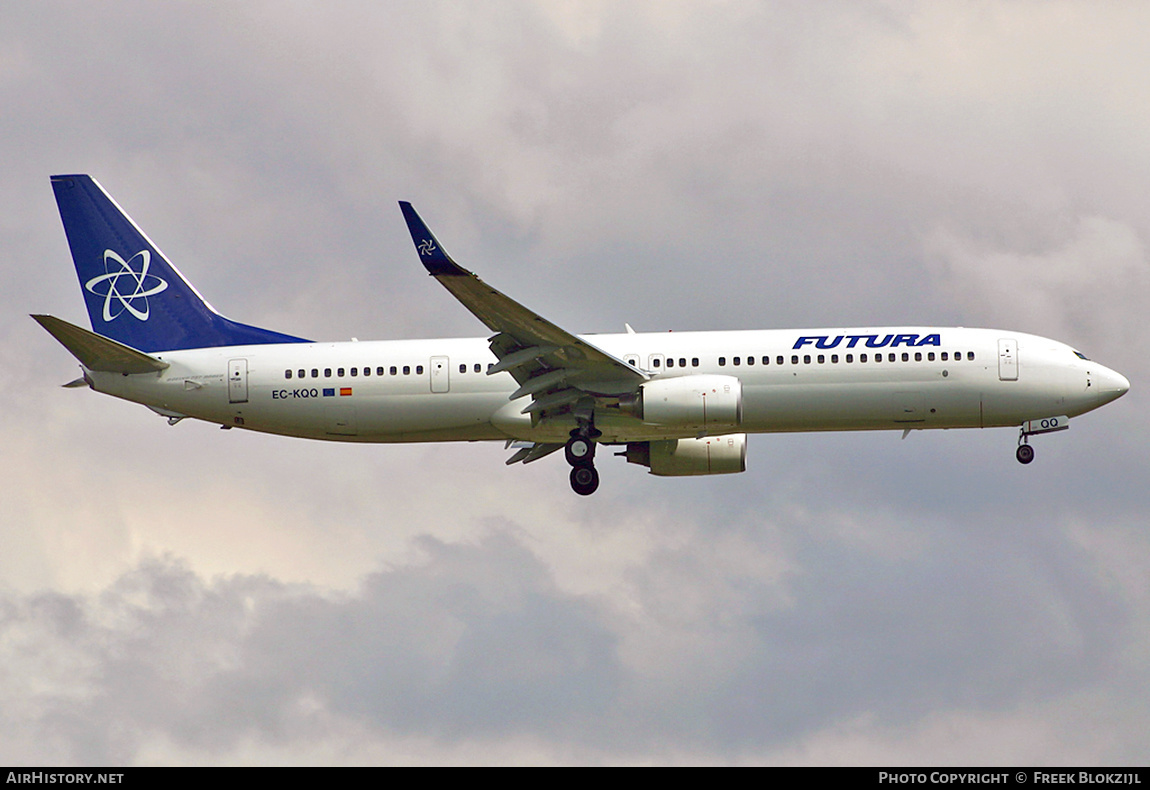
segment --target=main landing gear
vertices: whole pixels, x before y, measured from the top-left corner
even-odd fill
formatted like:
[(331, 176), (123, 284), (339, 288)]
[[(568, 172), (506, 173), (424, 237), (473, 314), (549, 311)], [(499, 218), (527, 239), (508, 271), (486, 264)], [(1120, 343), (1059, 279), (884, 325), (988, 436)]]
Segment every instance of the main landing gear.
[(595, 492), (599, 485), (599, 475), (593, 464), (595, 452), (595, 438), (601, 435), (589, 422), (571, 431), (571, 436), (564, 448), (565, 458), (572, 467), (570, 478), (571, 487), (577, 494), (586, 496)]

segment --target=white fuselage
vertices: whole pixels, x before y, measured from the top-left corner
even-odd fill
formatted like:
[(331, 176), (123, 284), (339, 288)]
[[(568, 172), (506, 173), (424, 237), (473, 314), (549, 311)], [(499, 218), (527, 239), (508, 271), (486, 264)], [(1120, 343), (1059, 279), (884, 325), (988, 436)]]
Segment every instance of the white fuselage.
[[(1129, 385), (1121, 375), (1083, 357), (1063, 343), (1027, 334), (983, 329), (912, 327), (885, 328), (642, 333), (593, 336), (593, 344), (658, 378), (706, 374), (738, 377), (743, 391), (742, 421), (735, 430), (746, 433), (1019, 426), (1023, 421), (1057, 415), (1076, 416), (1116, 399)], [(224, 347), (156, 353), (171, 366), (161, 372), (128, 375), (86, 371), (90, 384), (98, 391), (137, 402), (172, 417), (186, 416), (263, 432), (319, 439), (383, 443), (514, 439), (563, 443), (575, 421), (561, 417), (533, 425), (531, 415), (521, 413), (531, 398), (508, 401), (517, 384), (509, 373), (485, 374), (495, 359), (483, 338), (365, 342), (309, 343)], [(648, 424), (624, 411), (596, 410), (595, 421), (603, 442), (645, 441), (698, 435), (699, 431)]]

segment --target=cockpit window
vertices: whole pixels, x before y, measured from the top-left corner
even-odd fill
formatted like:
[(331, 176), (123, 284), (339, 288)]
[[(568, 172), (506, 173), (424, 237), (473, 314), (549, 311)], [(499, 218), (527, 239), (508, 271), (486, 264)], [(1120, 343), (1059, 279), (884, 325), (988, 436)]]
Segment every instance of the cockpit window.
[(1086, 361), (1089, 361), (1089, 358), (1084, 355), (1080, 352), (1074, 349), (1073, 353), (1079, 358)]

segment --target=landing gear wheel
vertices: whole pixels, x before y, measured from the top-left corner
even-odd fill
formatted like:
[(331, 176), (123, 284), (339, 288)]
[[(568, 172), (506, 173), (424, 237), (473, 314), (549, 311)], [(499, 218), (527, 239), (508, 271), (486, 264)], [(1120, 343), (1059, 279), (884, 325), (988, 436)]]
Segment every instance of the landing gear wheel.
[(590, 495), (596, 491), (599, 485), (599, 476), (594, 466), (587, 466), (577, 466), (573, 468), (570, 474), (570, 483), (575, 493), (584, 496)]
[(573, 467), (590, 465), (593, 461), (595, 450), (595, 444), (590, 438), (580, 435), (575, 435), (567, 442), (564, 449), (567, 462)]
[(1016, 457), (1019, 462), (1023, 464), (1030, 464), (1034, 459), (1035, 453), (1034, 448), (1027, 444), (1023, 444), (1018, 446), (1016, 453)]

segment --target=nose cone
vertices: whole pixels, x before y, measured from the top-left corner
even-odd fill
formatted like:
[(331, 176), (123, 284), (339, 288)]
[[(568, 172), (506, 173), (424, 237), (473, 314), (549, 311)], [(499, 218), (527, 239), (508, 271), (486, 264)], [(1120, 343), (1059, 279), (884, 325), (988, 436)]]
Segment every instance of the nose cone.
[(1100, 366), (1093, 373), (1094, 384), (1096, 388), (1097, 395), (1103, 404), (1108, 403), (1122, 396), (1129, 390), (1130, 384), (1127, 378), (1115, 371)]

